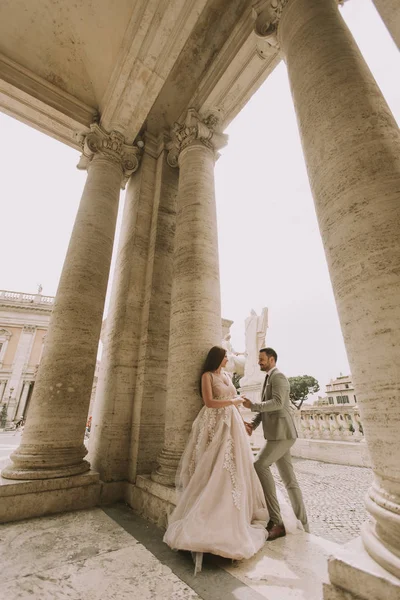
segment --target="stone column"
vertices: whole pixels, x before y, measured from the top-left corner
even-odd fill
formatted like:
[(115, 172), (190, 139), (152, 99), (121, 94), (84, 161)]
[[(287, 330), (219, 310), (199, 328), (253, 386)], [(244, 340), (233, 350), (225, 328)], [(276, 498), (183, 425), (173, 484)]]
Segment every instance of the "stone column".
[(43, 479), (73, 475), (85, 472), (90, 468), (89, 463), (83, 459), (87, 452), (83, 442), (88, 408), (89, 404), (110, 265), (121, 184), (138, 166), (137, 149), (124, 144), (121, 134), (114, 132), (107, 134), (97, 125), (92, 125), (90, 133), (84, 138), (83, 155), (78, 167), (88, 169), (87, 179), (76, 218), (63, 268), (46, 339), (45, 346), (29, 408), (29, 414), (20, 446), (11, 456), (12, 464), (3, 471), (3, 476), (12, 479)]
[(23, 417), (28, 396), (31, 383), (30, 381), (24, 381), (21, 395), (15, 418), (17, 421)]
[(156, 139), (147, 132), (144, 137), (145, 147), (139, 170), (130, 180), (126, 194), (122, 227), (104, 339), (104, 346), (96, 395), (89, 447), (89, 458), (92, 465), (100, 474), (101, 480), (108, 484), (125, 480), (134, 481), (137, 471), (149, 473), (162, 447), (163, 442), (172, 272), (172, 256), (176, 215), (177, 171), (166, 164), (164, 134)]
[(400, 328), (400, 191), (400, 135), (395, 121), (355, 42), (340, 15), (335, 0), (281, 0), (274, 2), (275, 8), (266, 28), (258, 19), (257, 34), (271, 35), (280, 16), (278, 40), (286, 62), (303, 148), (340, 320), (375, 478), (366, 501), (372, 520), (364, 525), (362, 535), (365, 547), (370, 555), (388, 571), (400, 578), (400, 406), (399, 402)]
[(2, 380), (4, 381), (0, 381), (0, 402), (2, 402), (6, 386), (7, 382), (6, 380)]
[(190, 110), (185, 123), (175, 127), (174, 136), (175, 143), (169, 154), (169, 160), (172, 165), (179, 163), (180, 172), (179, 179), (174, 258), (174, 278), (172, 286), (170, 340), (169, 347), (165, 438), (164, 447), (159, 457), (159, 466), (152, 474), (153, 480), (166, 485), (174, 485), (176, 470), (193, 422), (201, 406), (199, 383), (201, 367), (209, 349), (214, 345), (220, 345), (222, 337), (216, 211), (214, 184), (215, 151), (226, 143), (226, 136), (214, 132), (215, 121), (211, 118), (202, 122), (194, 110)]
[(400, 3), (396, 0), (373, 0), (374, 4), (382, 19), (398, 48), (400, 48)]
[(15, 405), (22, 391), (23, 381), (23, 374), (28, 365), (30, 355), (36, 331), (36, 326), (32, 325), (24, 325), (22, 329), (18, 344), (13, 362), (12, 371), (10, 378), (7, 385), (5, 394), (8, 398), (10, 388), (14, 390), (10, 403), (8, 413), (8, 417), (11, 422), (12, 418), (11, 415), (14, 417)]

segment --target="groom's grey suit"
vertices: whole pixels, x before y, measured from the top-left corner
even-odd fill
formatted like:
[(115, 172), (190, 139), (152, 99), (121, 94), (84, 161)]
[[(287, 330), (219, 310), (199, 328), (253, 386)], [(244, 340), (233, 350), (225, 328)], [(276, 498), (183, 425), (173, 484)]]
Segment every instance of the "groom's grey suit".
[(288, 494), (296, 517), (300, 520), (308, 532), (308, 525), (307, 516), (301, 492), (293, 468), (290, 449), (298, 436), (291, 412), (289, 395), (290, 385), (285, 375), (275, 367), (265, 379), (260, 403), (251, 403), (251, 410), (258, 413), (252, 422), (253, 430), (262, 422), (264, 437), (268, 442), (258, 456), (254, 464), (256, 470), (262, 485), (270, 517), (274, 524), (282, 524), (282, 518), (276, 492), (275, 482), (269, 467), (275, 462)]

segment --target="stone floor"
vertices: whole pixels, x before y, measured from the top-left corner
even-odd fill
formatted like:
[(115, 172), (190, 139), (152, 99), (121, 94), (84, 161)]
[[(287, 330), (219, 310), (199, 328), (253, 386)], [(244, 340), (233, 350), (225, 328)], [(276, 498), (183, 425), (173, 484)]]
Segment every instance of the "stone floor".
[[(327, 558), (334, 548), (358, 536), (362, 522), (367, 518), (363, 500), (371, 481), (371, 471), (365, 468), (336, 465), (295, 458), (294, 463), (300, 486), (303, 492), (313, 535), (302, 533), (267, 544), (253, 559), (236, 564), (210, 556), (206, 557), (202, 573), (194, 577), (192, 560), (188, 553), (173, 553), (162, 541), (162, 531), (136, 516), (124, 505), (65, 514), (0, 526), (0, 561), (1, 569), (0, 600), (178, 600), (182, 599), (227, 600), (322, 600), (322, 582), (327, 580)], [(7, 461), (7, 456), (19, 442), (19, 434), (0, 434), (0, 469)], [(283, 487), (275, 470), (277, 485)]]
[(8, 524), (0, 526), (1, 600), (210, 600), (322, 600), (322, 582), (327, 580), (327, 556), (338, 547), (335, 543), (302, 532), (267, 544), (252, 560), (233, 564), (229, 561), (206, 555), (201, 573), (194, 577), (192, 560), (189, 553), (173, 552), (163, 543), (161, 530), (136, 516), (123, 504), (105, 509), (94, 509)]
[[(364, 503), (364, 497), (372, 482), (372, 470), (362, 467), (355, 467), (325, 463), (298, 458), (293, 458), (295, 470), (304, 498), (308, 513), (312, 533), (338, 543), (345, 543), (358, 536), (363, 522), (367, 520), (367, 514)], [(282, 490), (286, 494), (277, 472), (274, 468), (274, 475), (278, 485)]]
[[(368, 518), (364, 505), (364, 496), (371, 483), (372, 475), (371, 470), (367, 468), (337, 465), (298, 458), (293, 458), (295, 469), (308, 511), (312, 533), (323, 538), (339, 543), (344, 543), (359, 535), (361, 524)], [(20, 443), (20, 432), (0, 432), (0, 469), (8, 462), (7, 457)], [(274, 474), (278, 485), (285, 495), (285, 491), (280, 481), (278, 473), (275, 469)]]

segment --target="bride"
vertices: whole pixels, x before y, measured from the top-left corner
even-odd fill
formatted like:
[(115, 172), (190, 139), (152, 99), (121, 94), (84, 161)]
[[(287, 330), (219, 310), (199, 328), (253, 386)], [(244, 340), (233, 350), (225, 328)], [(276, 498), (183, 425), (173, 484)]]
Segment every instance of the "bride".
[[(238, 394), (229, 376), (223, 371), (228, 359), (224, 348), (214, 346), (209, 352), (204, 365), (201, 378), (201, 393), (205, 405), (193, 423), (191, 434), (183, 454), (177, 476), (178, 503), (170, 518), (164, 541), (173, 549), (190, 551), (196, 554), (196, 572), (201, 569), (202, 553), (210, 553), (235, 560), (248, 559), (260, 550), (268, 536), (267, 529), (268, 513), (262, 488), (253, 465), (253, 458), (248, 437), (238, 406), (244, 401)], [(288, 529), (296, 529), (296, 524)]]

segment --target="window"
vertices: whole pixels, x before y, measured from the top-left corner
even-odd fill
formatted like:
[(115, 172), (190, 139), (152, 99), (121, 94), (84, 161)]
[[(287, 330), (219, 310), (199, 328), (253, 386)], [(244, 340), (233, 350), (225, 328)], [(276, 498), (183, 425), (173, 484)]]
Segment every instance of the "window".
[(347, 395), (337, 396), (337, 403), (340, 404), (349, 404), (349, 397)]
[(334, 398), (332, 397), (328, 397), (328, 403), (330, 404), (334, 404)]
[(4, 359), (7, 347), (9, 340), (11, 337), (11, 333), (7, 330), (3, 328), (0, 328), (0, 367), (2, 366)]

